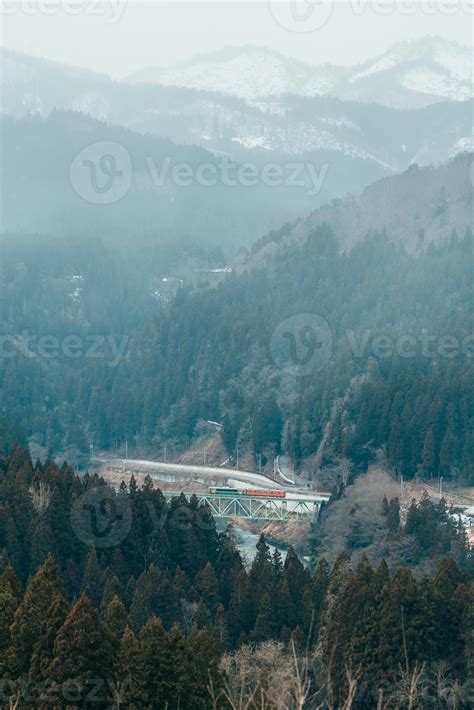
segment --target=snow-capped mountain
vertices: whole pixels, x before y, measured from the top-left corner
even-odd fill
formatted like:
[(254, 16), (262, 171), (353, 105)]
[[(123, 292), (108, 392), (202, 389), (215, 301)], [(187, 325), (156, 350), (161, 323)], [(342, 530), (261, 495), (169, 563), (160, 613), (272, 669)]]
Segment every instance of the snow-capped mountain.
[(178, 86), (221, 93), (251, 100), (266, 96), (278, 96), (288, 93), (309, 96), (327, 94), (345, 74), (345, 68), (328, 65), (324, 65), (318, 69), (297, 60), (288, 58), (272, 50), (247, 45), (243, 47), (227, 48), (168, 69), (153, 67), (138, 71), (126, 79), (132, 82), (149, 83)]
[[(137, 133), (154, 135), (169, 139), (178, 144), (198, 145), (218, 156), (225, 155), (238, 162), (304, 159), (332, 165), (328, 182), (333, 194), (359, 188), (381, 176), (402, 170), (414, 162), (420, 165), (444, 161), (461, 152), (472, 149), (472, 103), (459, 101), (431, 101), (428, 106), (402, 111), (392, 107), (321, 95), (323, 72), (318, 76), (319, 88), (316, 96), (302, 95), (305, 86), (304, 65), (297, 64), (297, 79), (292, 79), (289, 64), (284, 73), (277, 54), (262, 51), (268, 62), (265, 70), (273, 76), (273, 88), (283, 76), (281, 87), (298, 87), (302, 91), (257, 98), (243, 98), (214, 90), (114, 81), (106, 76), (7, 50), (0, 50), (0, 56), (3, 70), (0, 74), (0, 112), (19, 118), (29, 115), (39, 115), (45, 118), (59, 108), (89, 115), (111, 125), (125, 126)], [(399, 66), (411, 64), (411, 81), (418, 74), (417, 85), (425, 87), (420, 63), (413, 59), (422, 53), (412, 45), (401, 46), (386, 54), (383, 61), (378, 60), (355, 69), (350, 81), (339, 76), (337, 83), (341, 93), (366, 97), (377, 81), (380, 97), (396, 90), (386, 77), (387, 72), (400, 73)], [(441, 51), (445, 44), (438, 45), (439, 59), (460, 82), (467, 75), (462, 53), (443, 55)], [(256, 69), (253, 73), (240, 75), (240, 81), (254, 81), (254, 93), (262, 89), (262, 78)], [(227, 51), (220, 54), (232, 62), (242, 56), (238, 52)], [(249, 50), (252, 57), (260, 54), (261, 50)], [(433, 48), (436, 43), (428, 39), (427, 46)]]
[(288, 93), (304, 96), (330, 95), (346, 99), (381, 104), (397, 108), (416, 108), (444, 100), (465, 100), (473, 97), (472, 65), (473, 67), (473, 50), (437, 37), (429, 37), (419, 40), (397, 44), (382, 55), (357, 66), (348, 68), (328, 64), (313, 66), (282, 55), (274, 51), (250, 46), (231, 48), (203, 56), (171, 68), (150, 67), (128, 77), (127, 81), (177, 86), (220, 93), (252, 100), (262, 97), (279, 96)]

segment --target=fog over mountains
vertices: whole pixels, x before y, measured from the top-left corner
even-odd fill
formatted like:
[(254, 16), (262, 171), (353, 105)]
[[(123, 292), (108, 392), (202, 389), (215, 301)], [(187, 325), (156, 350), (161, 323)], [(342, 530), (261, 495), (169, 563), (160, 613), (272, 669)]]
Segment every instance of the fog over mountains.
[[(272, 391), (285, 413), (288, 383), (279, 390), (261, 333), (293, 312), (320, 312), (333, 323), (343, 322), (362, 271), (367, 305), (353, 310), (351, 328), (364, 321), (402, 331), (414, 325), (409, 317), (404, 324), (391, 306), (379, 316), (385, 285), (390, 279), (402, 311), (409, 308), (409, 291), (419, 282), (420, 326), (444, 327), (451, 317), (440, 305), (452, 286), (443, 269), (453, 261), (459, 271), (460, 332), (466, 332), (466, 256), (472, 244), (472, 85), (469, 78), (470, 51), (444, 40), (429, 38), (392, 48), (381, 57), (354, 68), (308, 67), (270, 51), (249, 47), (223, 50), (172, 70), (147, 70), (117, 82), (108, 76), (2, 49), (1, 101), (3, 152), (0, 172), (3, 202), (4, 292), (8, 294), (8, 329), (41, 329), (44, 312), (66, 333), (80, 322), (85, 334), (115, 322), (116, 333), (130, 333), (136, 350), (126, 370), (106, 373), (118, 394), (113, 405), (96, 372), (85, 361), (74, 386), (96, 392), (94, 403), (87, 396), (75, 418), (76, 434), (67, 436), (61, 402), (72, 396), (59, 389), (49, 403), (56, 419), (51, 437), (38, 395), (32, 396), (30, 413), (11, 399), (11, 409), (44, 448), (84, 451), (84, 439), (95, 428), (102, 447), (111, 447), (111, 438), (137, 440), (151, 449), (167, 437), (191, 441), (198, 419), (230, 420), (232, 433), (226, 445), (232, 456), (235, 435), (246, 426), (220, 398), (233, 378), (240, 379), (248, 417), (259, 408), (252, 391), (258, 380), (263, 399)], [(105, 205), (87, 198), (70, 173), (78, 158), (101, 142), (126, 152), (130, 166), (129, 181), (120, 199)], [(230, 165), (233, 176), (245, 164), (257, 172), (256, 183), (250, 187), (238, 179), (228, 186), (220, 171)], [(138, 394), (134, 407), (119, 404), (132, 379)], [(185, 165), (192, 176), (186, 187), (173, 177), (173, 166)], [(196, 177), (204, 164), (218, 176), (212, 187)], [(21, 382), (22, 370), (8, 363), (4, 382)], [(443, 279), (443, 289), (433, 310), (425, 297)], [(263, 177), (272, 164), (283, 172), (277, 186)], [(318, 445), (318, 433), (302, 448), (301, 461)], [(181, 341), (187, 343), (188, 361), (175, 363)], [(44, 371), (44, 391), (54, 390), (54, 372)], [(342, 373), (335, 389), (343, 391), (350, 381)], [(218, 358), (208, 355), (211, 330), (217, 336), (212, 351)], [(144, 351), (150, 354), (145, 367), (135, 368)], [(142, 422), (141, 406), (146, 396), (151, 399)], [(120, 423), (111, 420), (112, 412), (124, 409)], [(348, 270), (341, 298), (340, 270)], [(97, 177), (101, 155), (91, 155)], [(227, 332), (228, 322), (238, 322), (237, 332)], [(54, 243), (54, 267), (47, 260)], [(357, 362), (357, 374), (365, 375), (365, 366)], [(37, 283), (32, 301), (29, 289), (35, 278)], [(295, 284), (306, 284), (296, 299)], [(321, 423), (332, 409), (326, 404)], [(335, 395), (328, 385), (327, 402)], [(311, 291), (315, 273), (319, 287)], [(387, 253), (399, 266), (386, 262)], [(437, 276), (423, 272), (435, 267)]]
[[(325, 200), (361, 189), (376, 179), (406, 169), (412, 163), (423, 165), (449, 160), (460, 152), (472, 149), (472, 86), (470, 75), (472, 52), (456, 44), (435, 37), (398, 45), (376, 59), (351, 69), (330, 66), (310, 67), (268, 50), (247, 47), (223, 50), (172, 70), (145, 70), (118, 82), (104, 75), (7, 50), (1, 50), (0, 111), (16, 118), (33, 117), (47, 120), (56, 108), (82, 113), (110, 125), (121, 125), (136, 133), (151, 134), (184, 145), (196, 145), (215, 155), (243, 163), (249, 160), (258, 164), (299, 160), (329, 167), (321, 194), (311, 201), (303, 200), (295, 209), (312, 210)], [(288, 218), (293, 211), (282, 211)]]
[(230, 48), (203, 56), (171, 68), (151, 67), (128, 76), (130, 81), (179, 86), (204, 90), (211, 90), (252, 100), (264, 96), (279, 96), (289, 93), (305, 96), (329, 95), (348, 100), (377, 103), (396, 108), (416, 108), (443, 100), (465, 100), (472, 97), (472, 50), (437, 37), (426, 37), (419, 41), (398, 43), (381, 55), (359, 65), (347, 67), (328, 64), (312, 66), (267, 49), (250, 46)]

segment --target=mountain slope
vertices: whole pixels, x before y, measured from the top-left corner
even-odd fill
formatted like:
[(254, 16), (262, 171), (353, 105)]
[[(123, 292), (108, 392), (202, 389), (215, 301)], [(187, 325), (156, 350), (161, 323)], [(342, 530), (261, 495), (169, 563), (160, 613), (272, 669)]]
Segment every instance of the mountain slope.
[[(44, 238), (6, 238), (2, 264), (3, 322), (6, 334), (18, 334), (19, 347), (25, 332), (37, 339), (50, 332), (57, 335), (111, 333), (119, 340), (126, 334), (126, 350), (110, 364), (111, 354), (107, 349), (102, 359), (28, 358), (21, 352), (0, 362), (0, 397), (12, 419), (21, 419), (41, 446), (86, 451), (90, 435), (98, 448), (114, 448), (128, 441), (140, 458), (157, 456), (164, 442), (172, 442), (177, 451), (199, 435), (200, 419), (223, 422), (223, 440), (231, 458), (238, 449), (267, 461), (270, 473), (274, 454), (283, 451), (303, 470), (314, 473), (319, 461), (327, 468), (343, 457), (362, 468), (376, 452), (384, 452), (398, 474), (411, 478), (423, 466), (422, 476), (472, 477), (474, 404), (471, 353), (472, 349), (472, 186), (468, 178), (472, 156), (462, 155), (446, 165), (424, 170), (416, 169), (373, 185), (362, 197), (340, 200), (326, 210), (270, 235), (245, 264), (209, 288), (205, 274), (197, 286), (180, 289), (175, 298), (158, 304), (149, 296), (154, 265), (141, 266), (147, 255), (140, 240), (129, 240), (125, 257), (111, 239), (93, 250), (82, 248), (79, 239), (67, 250), (53, 250)], [(423, 350), (423, 333), (429, 334), (428, 353)], [(133, 280), (127, 262), (134, 257)], [(406, 249), (414, 237), (416, 248)], [(452, 356), (453, 337), (458, 345)]]
[(325, 94), (345, 75), (345, 69), (325, 64), (317, 73), (313, 67), (293, 59), (289, 59), (275, 51), (248, 45), (243, 47), (233, 47), (214, 52), (168, 69), (156, 67), (151, 67), (138, 71), (128, 77), (126, 81), (179, 86), (201, 90), (214, 91), (247, 99), (254, 99), (265, 96), (278, 96), (288, 93), (311, 96)]
[(422, 247), (424, 243), (436, 242), (447, 235), (447, 224), (462, 234), (468, 224), (472, 224), (473, 212), (473, 196), (472, 169), (474, 154), (464, 153), (445, 164), (420, 168), (414, 165), (402, 174), (383, 179), (365, 188), (361, 194), (335, 200), (331, 203), (323, 206), (307, 217), (300, 220), (282, 234), (269, 234), (253, 247), (251, 263), (267, 258), (270, 253), (304, 242), (309, 232), (324, 224), (331, 225), (344, 247), (350, 248), (367, 234), (377, 230), (385, 230), (389, 237), (410, 250)]
[(358, 66), (348, 68), (331, 65), (312, 66), (284, 56), (271, 50), (252, 47), (231, 48), (204, 56), (172, 68), (150, 68), (139, 71), (128, 77), (128, 81), (172, 85), (203, 90), (211, 90), (248, 99), (292, 93), (303, 96), (330, 95), (349, 100), (378, 103), (397, 108), (416, 108), (443, 100), (465, 100), (473, 97), (472, 74), (472, 51), (455, 43), (434, 36), (414, 41), (399, 43), (383, 54)]

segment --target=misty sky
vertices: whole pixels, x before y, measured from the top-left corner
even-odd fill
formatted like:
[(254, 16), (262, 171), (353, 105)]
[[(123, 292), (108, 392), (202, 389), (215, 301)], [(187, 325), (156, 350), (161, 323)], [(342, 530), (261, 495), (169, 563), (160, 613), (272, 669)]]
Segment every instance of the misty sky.
[[(46, 0), (0, 0), (2, 8), (2, 45), (29, 53), (105, 72), (120, 77), (146, 65), (177, 63), (194, 55), (233, 45), (251, 44), (269, 47), (311, 63), (330, 62), (340, 64), (352, 64), (376, 55), (398, 41), (428, 35), (439, 35), (466, 45), (472, 44), (472, 16), (467, 8), (469, 3), (460, 0), (458, 7), (444, 10), (448, 0), (427, 0), (422, 3), (411, 0), (388, 0), (384, 15), (379, 3), (368, 0), (329, 3), (326, 7), (309, 8), (306, 2), (280, 3), (254, 0), (250, 2), (173, 2), (133, 2), (129, 0), (105, 0), (100, 7), (96, 0), (83, 0), (79, 9), (71, 0), (54, 0), (48, 4)], [(304, 27), (309, 31), (292, 31)]]

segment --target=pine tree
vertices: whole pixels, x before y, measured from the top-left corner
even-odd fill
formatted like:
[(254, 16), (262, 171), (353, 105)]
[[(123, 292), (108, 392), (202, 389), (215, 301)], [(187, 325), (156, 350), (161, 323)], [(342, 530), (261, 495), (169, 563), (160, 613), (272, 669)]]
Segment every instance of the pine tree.
[(321, 621), (321, 616), (330, 581), (330, 569), (329, 565), (323, 556), (319, 561), (315, 571), (314, 577), (312, 583), (312, 596), (315, 614), (315, 625), (316, 623), (315, 633), (318, 629)]
[(282, 556), (280, 551), (278, 547), (275, 547), (273, 552), (272, 559), (274, 574), (275, 579), (278, 580), (282, 574), (283, 568)]
[(64, 591), (57, 564), (51, 554), (30, 580), (21, 603), (16, 611), (11, 629), (11, 635), (13, 647), (8, 663), (19, 673), (28, 671), (32, 651), (35, 644), (44, 632), (44, 626), (52, 601), (58, 594), (62, 595)]
[(149, 707), (147, 687), (142, 684), (143, 674), (140, 643), (136, 638), (131, 629), (127, 627), (124, 632), (119, 645), (116, 663), (114, 670), (114, 694), (117, 707), (124, 708), (131, 710), (141, 710), (141, 708)]
[(95, 548), (91, 548), (88, 554), (84, 570), (81, 594), (86, 595), (90, 600), (94, 607), (98, 607), (100, 603), (102, 595), (101, 581), (102, 575), (98, 562)]
[(462, 657), (464, 629), (462, 625), (468, 603), (468, 575), (460, 571), (452, 559), (444, 558), (439, 565), (435, 576), (430, 586), (430, 590), (434, 607), (433, 612), (433, 622), (436, 626), (436, 636), (437, 654), (439, 658), (449, 658), (452, 664), (458, 664)]
[(228, 627), (225, 610), (222, 604), (219, 604), (216, 611), (215, 617), (214, 632), (214, 636), (216, 639), (220, 649), (227, 650), (229, 644), (229, 640)]
[(105, 637), (101, 631), (97, 612), (92, 606), (88, 598), (83, 595), (76, 601), (58, 632), (53, 646), (53, 658), (47, 670), (47, 675), (60, 686), (66, 688), (72, 684), (84, 696), (94, 690), (104, 701), (108, 692), (107, 681), (111, 671), (110, 650), (107, 646)]
[(275, 605), (275, 624), (280, 631), (282, 627), (286, 627), (291, 630), (295, 628), (297, 622), (298, 616), (297, 612), (287, 577), (282, 576), (276, 588), (275, 597), (276, 602)]
[(108, 605), (107, 605), (104, 616), (104, 624), (111, 638), (114, 648), (118, 647), (122, 638), (126, 628), (130, 625), (130, 620), (122, 601), (116, 594)]
[(436, 467), (435, 446), (435, 441), (432, 428), (430, 427), (427, 432), (425, 437), (422, 454), (422, 468), (425, 474), (431, 477), (434, 476)]
[(53, 599), (44, 621), (44, 633), (35, 644), (31, 658), (29, 674), (34, 681), (47, 679), (48, 669), (53, 659), (54, 645), (56, 637), (58, 633), (65, 621), (69, 612), (69, 608), (65, 597), (58, 593)]
[(189, 681), (192, 671), (192, 662), (186, 642), (180, 627), (176, 624), (174, 624), (166, 635), (161, 662), (163, 677), (161, 702), (163, 707), (175, 708), (188, 707), (192, 704), (191, 691)]
[(218, 581), (214, 569), (209, 561), (200, 573), (196, 576), (197, 588), (201, 595), (203, 602), (207, 608), (211, 616), (214, 616), (220, 601), (219, 594)]
[(333, 654), (334, 640), (331, 636), (331, 628), (334, 618), (337, 618), (339, 599), (351, 577), (350, 558), (347, 552), (343, 551), (339, 555), (336, 560), (332, 570), (321, 616), (319, 628), (319, 643), (323, 656), (328, 664)]
[(148, 703), (153, 707), (164, 707), (163, 699), (164, 695), (165, 671), (162, 661), (165, 653), (166, 633), (163, 627), (161, 620), (156, 617), (151, 617), (142, 628), (140, 636), (137, 679), (139, 686), (147, 693), (147, 699), (144, 707), (148, 707)]
[(432, 645), (432, 632), (430, 628), (426, 605), (423, 600), (417, 585), (410, 571), (400, 567), (395, 573), (390, 583), (389, 594), (385, 597), (380, 609), (380, 632), (379, 655), (381, 669), (385, 677), (389, 679), (396, 676), (400, 668), (408, 672), (412, 669), (415, 662), (423, 662), (429, 658), (429, 650)]
[(9, 564), (0, 577), (0, 677), (4, 676), (8, 669), (8, 663), (7, 659), (13, 651), (11, 649), (12, 643), (11, 630), (11, 626), (14, 620), (15, 613), (18, 607), (21, 593), (19, 578), (15, 575), (12, 567)]
[(130, 607), (130, 617), (133, 629), (137, 634), (151, 616), (157, 613), (157, 603), (156, 599), (160, 576), (158, 570), (152, 564), (147, 571), (142, 572), (137, 581)]
[(0, 576), (0, 592), (5, 592), (11, 594), (19, 603), (21, 596), (21, 583), (12, 566), (8, 564)]
[(292, 546), (289, 546), (283, 569), (283, 578), (287, 581), (297, 615), (297, 623), (301, 624), (302, 620), (301, 614), (303, 607), (303, 600), (305, 592), (311, 586), (311, 577), (307, 569), (302, 563)]
[(102, 591), (102, 595), (99, 607), (99, 613), (101, 618), (102, 618), (107, 607), (114, 597), (121, 596), (121, 586), (117, 576), (113, 572), (111, 568), (107, 567), (100, 581), (100, 588)]
[(264, 592), (259, 596), (258, 603), (258, 609), (256, 617), (255, 625), (252, 631), (251, 636), (252, 640), (258, 643), (273, 638), (275, 631), (275, 619), (271, 601), (268, 593)]
[(188, 680), (190, 687), (189, 691), (192, 702), (193, 709), (200, 710), (206, 710), (210, 707), (208, 687), (212, 688), (215, 697), (219, 696), (223, 683), (222, 674), (220, 670), (220, 649), (223, 644), (218, 644), (208, 629), (199, 630), (194, 626), (189, 639), (189, 651), (192, 661), (192, 668)]

